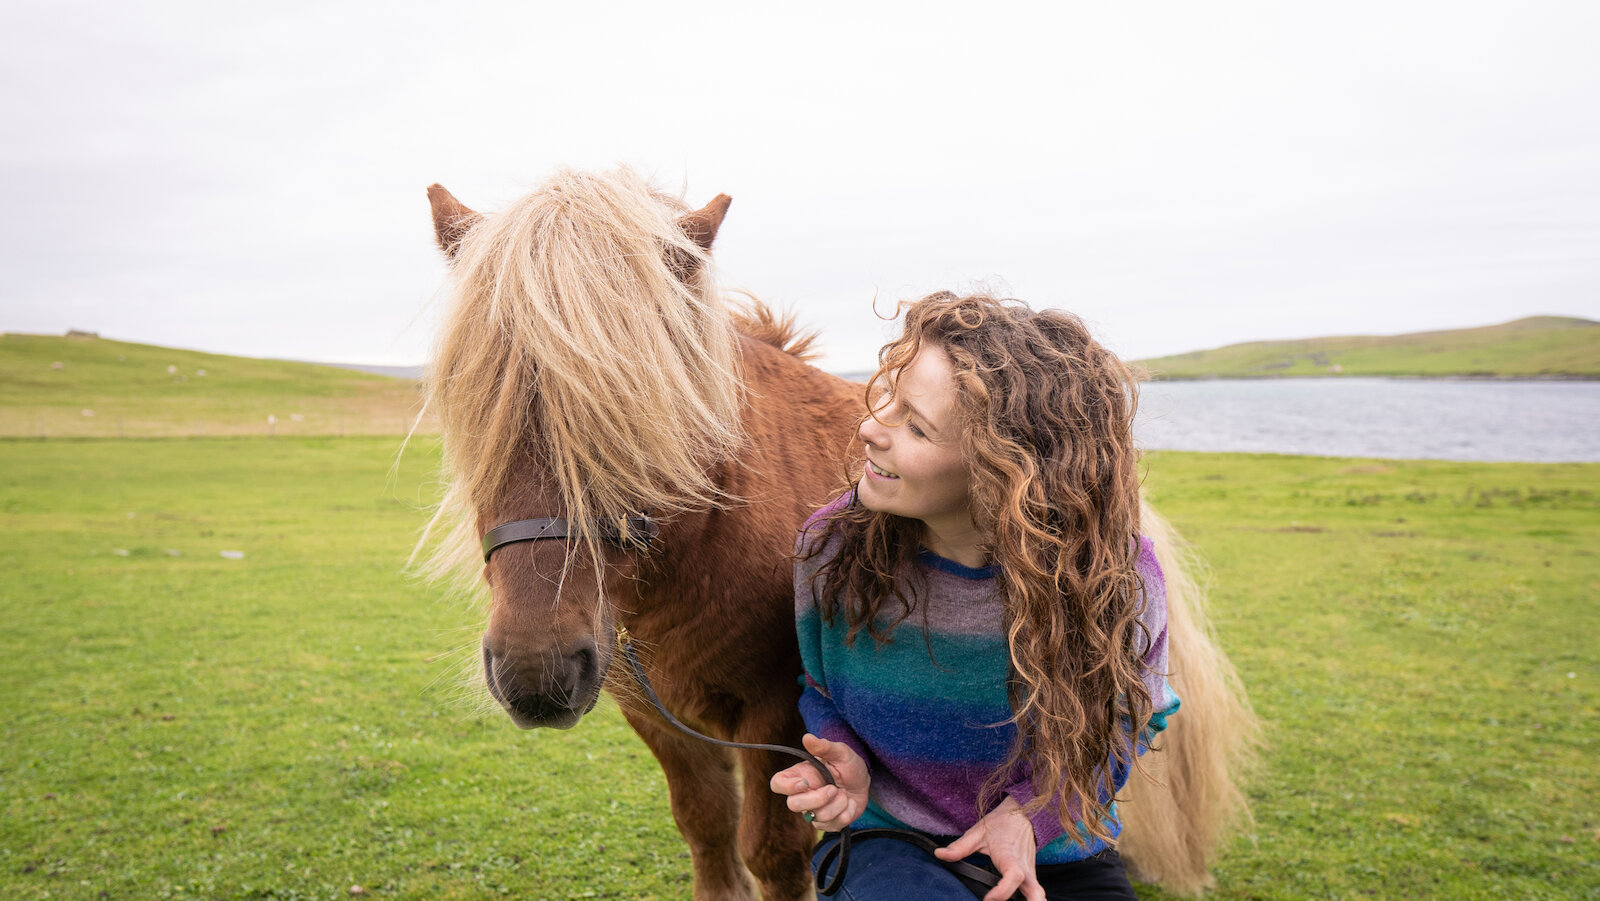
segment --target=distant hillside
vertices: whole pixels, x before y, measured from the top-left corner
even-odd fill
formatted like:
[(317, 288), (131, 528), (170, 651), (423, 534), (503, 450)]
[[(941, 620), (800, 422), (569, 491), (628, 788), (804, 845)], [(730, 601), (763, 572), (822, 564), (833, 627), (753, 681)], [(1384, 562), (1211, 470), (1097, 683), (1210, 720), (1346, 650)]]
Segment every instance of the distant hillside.
[(411, 379), (411, 381), (422, 381), (422, 366), (382, 366), (375, 363), (317, 363), (318, 366), (337, 366), (343, 370), (354, 370), (360, 373), (372, 373), (376, 376), (388, 376), (399, 379)]
[(1137, 361), (1159, 380), (1214, 378), (1255, 378), (1338, 375), (1448, 377), (1549, 378), (1600, 379), (1600, 322), (1574, 317), (1537, 316), (1487, 327), (1414, 333), (1392, 336), (1349, 336), (1234, 344), (1221, 348)]
[(59, 336), (0, 334), (0, 437), (139, 437), (185, 435), (269, 435), (405, 434), (420, 406), (416, 382), (322, 365), (219, 355), (77, 335)]

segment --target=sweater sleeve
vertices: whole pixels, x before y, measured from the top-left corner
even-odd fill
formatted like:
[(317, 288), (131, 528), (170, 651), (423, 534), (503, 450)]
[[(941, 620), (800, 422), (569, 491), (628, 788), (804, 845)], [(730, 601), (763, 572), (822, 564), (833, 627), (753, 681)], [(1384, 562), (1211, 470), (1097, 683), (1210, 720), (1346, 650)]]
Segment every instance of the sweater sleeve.
[[(1065, 833), (1059, 814), (1059, 797), (1028, 816), (1035, 836), (1036, 849), (1041, 849)], [(1005, 794), (1024, 807), (1036, 798), (1037, 794), (1032, 777), (1032, 768), (1025, 762), (1019, 769), (1018, 778), (1005, 788)]]
[(801, 531), (797, 542), (800, 558), (796, 565), (794, 582), (796, 629), (803, 671), (799, 681), (802, 688), (799, 710), (808, 731), (822, 738), (846, 744), (871, 767), (871, 760), (866, 745), (839, 710), (829, 690), (823, 633), (826, 628), (815, 598), (812, 578), (829, 554), (825, 553), (805, 559), (810, 543), (817, 538), (820, 529), (816, 528), (823, 519), (849, 502), (851, 496), (847, 495), (812, 515)]
[(1146, 537), (1140, 536), (1140, 551), (1136, 565), (1144, 583), (1144, 610), (1140, 618), (1150, 640), (1143, 656), (1143, 682), (1152, 703), (1152, 715), (1139, 737), (1137, 749), (1141, 754), (1149, 748), (1155, 734), (1165, 730), (1168, 718), (1178, 711), (1181, 702), (1167, 678), (1169, 671), (1168, 626), (1168, 599), (1165, 578), (1155, 554), (1153, 543)]
[(840, 714), (825, 690), (812, 682), (808, 675), (800, 703), (800, 713), (808, 731), (822, 738), (847, 745), (867, 764), (870, 776), (871, 762), (865, 744)]

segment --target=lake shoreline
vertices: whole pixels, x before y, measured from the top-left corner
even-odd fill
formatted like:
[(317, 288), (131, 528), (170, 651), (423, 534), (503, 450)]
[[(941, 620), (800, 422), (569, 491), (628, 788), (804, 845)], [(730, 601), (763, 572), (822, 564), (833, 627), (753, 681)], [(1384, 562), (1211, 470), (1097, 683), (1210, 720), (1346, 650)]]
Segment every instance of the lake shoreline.
[(1144, 383), (1134, 430), (1136, 439), (1145, 448), (1208, 452), (1270, 453), (1311, 456), (1493, 462), (1600, 462), (1600, 379), (1459, 379), (1346, 376), (1317, 378), (1189, 379)]

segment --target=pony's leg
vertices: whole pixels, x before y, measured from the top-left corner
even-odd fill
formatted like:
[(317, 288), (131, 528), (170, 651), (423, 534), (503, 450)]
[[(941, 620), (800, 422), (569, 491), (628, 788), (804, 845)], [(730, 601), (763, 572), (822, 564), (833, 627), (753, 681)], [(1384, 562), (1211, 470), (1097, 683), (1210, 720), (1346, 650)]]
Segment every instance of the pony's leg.
[[(794, 758), (765, 751), (739, 751), (744, 795), (739, 839), (744, 861), (760, 883), (764, 901), (804, 901), (815, 897), (810, 862), (811, 850), (817, 836), (817, 830), (786, 806), (785, 798), (770, 790), (771, 775), (797, 762)], [(799, 734), (792, 730), (751, 728), (756, 735), (766, 736)], [(800, 726), (798, 714), (794, 713), (796, 727)]]
[(624, 716), (648, 746), (662, 768), (668, 784), (671, 807), (676, 824), (689, 847), (693, 870), (693, 901), (755, 901), (755, 887), (740, 858), (738, 845), (739, 789), (734, 773), (734, 752), (683, 736), (660, 723), (654, 711), (636, 714), (623, 707)]

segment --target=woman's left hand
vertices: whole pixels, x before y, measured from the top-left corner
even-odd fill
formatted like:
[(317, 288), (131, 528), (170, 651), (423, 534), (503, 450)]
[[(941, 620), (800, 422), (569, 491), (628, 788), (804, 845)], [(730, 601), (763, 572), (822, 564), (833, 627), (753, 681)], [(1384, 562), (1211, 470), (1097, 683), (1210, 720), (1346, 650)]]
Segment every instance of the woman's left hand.
[(1010, 797), (1006, 797), (999, 806), (981, 819), (963, 835), (946, 847), (935, 850), (936, 857), (945, 861), (961, 860), (974, 853), (982, 853), (988, 856), (1001, 876), (1000, 882), (984, 896), (984, 901), (1006, 901), (1019, 891), (1027, 901), (1045, 901), (1045, 894), (1036, 877), (1035, 860), (1037, 850), (1032, 824), (1023, 814), (1020, 805)]

